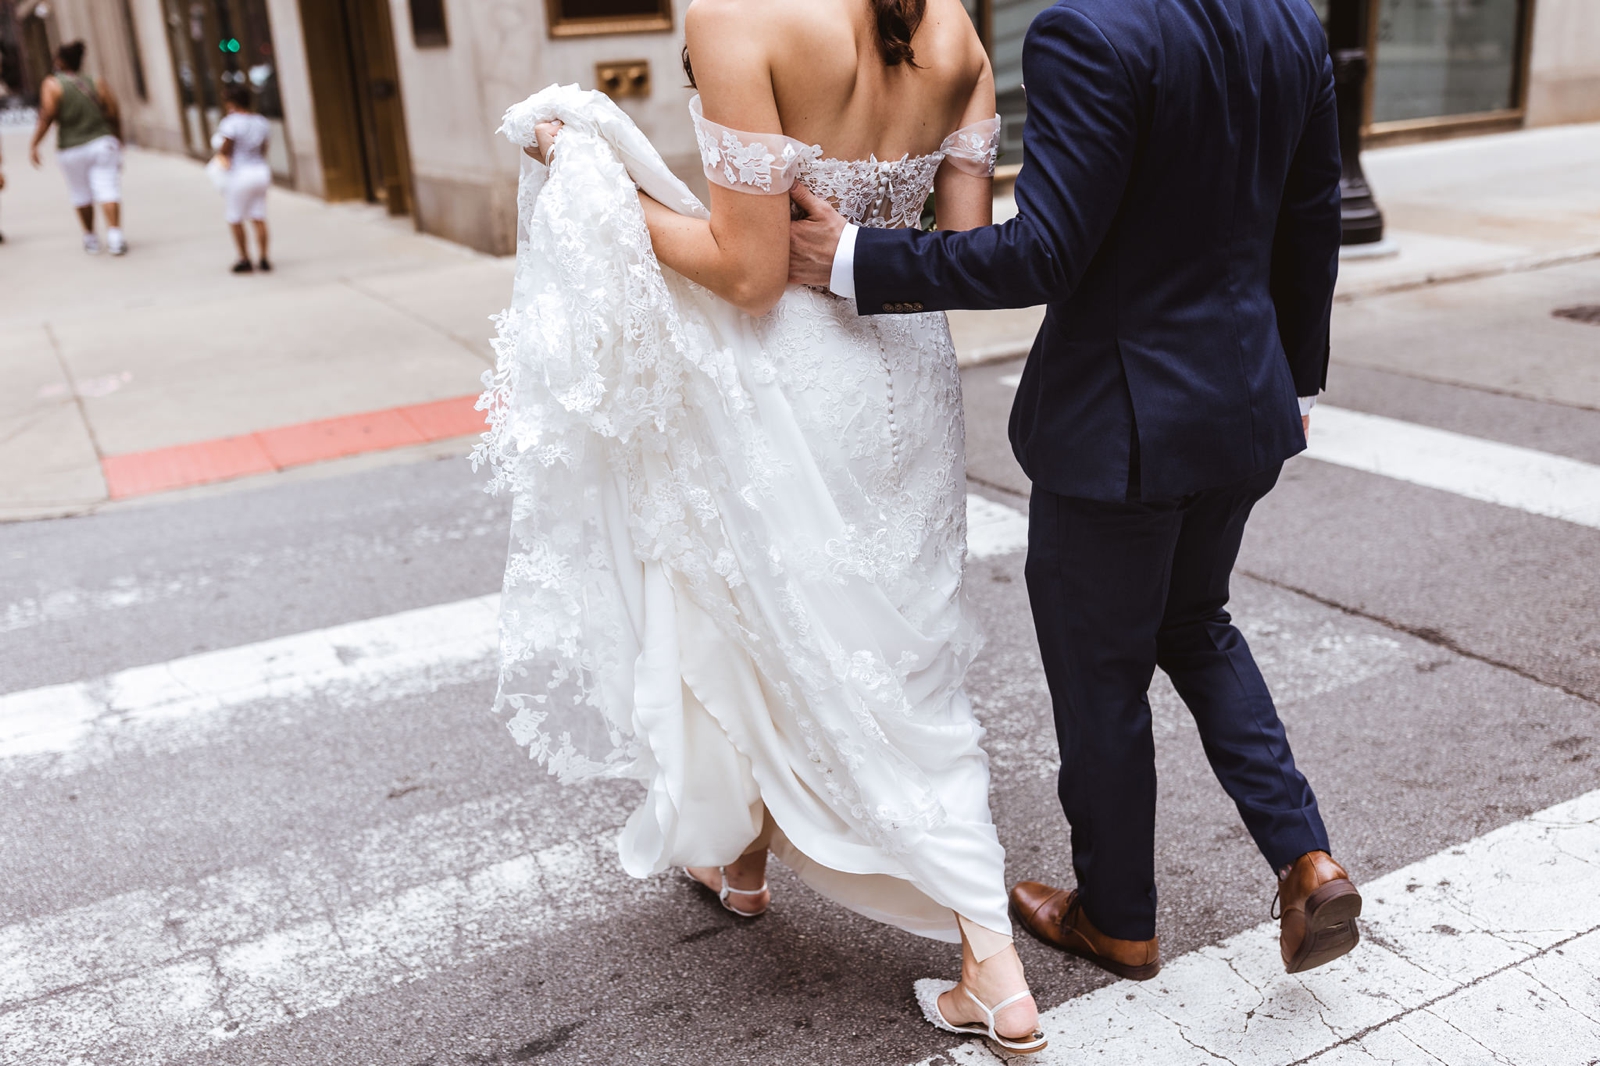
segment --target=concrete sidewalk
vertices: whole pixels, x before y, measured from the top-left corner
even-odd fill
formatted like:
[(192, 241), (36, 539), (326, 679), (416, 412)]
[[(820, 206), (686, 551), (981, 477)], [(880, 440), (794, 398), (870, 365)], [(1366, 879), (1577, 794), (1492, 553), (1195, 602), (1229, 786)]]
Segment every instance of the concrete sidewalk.
[(1341, 267), (1339, 298), (1346, 300), (1430, 284), (1600, 257), (1600, 124), (1553, 127), (1392, 148), (1364, 154), (1363, 166), (1386, 218), (1386, 236), (1399, 250), (1395, 256), (1371, 259), (1346, 258)]
[(479, 375), (491, 364), (489, 315), (505, 306), (511, 264), (412, 231), (407, 219), (394, 220), (366, 205), (333, 205), (275, 188), (269, 199), (275, 273), (237, 276), (227, 270), (235, 258), (218, 197), (198, 164), (184, 157), (129, 150), (124, 180), (124, 224), (131, 250), (125, 258), (84, 255), (59, 171), (51, 159), (37, 172), (26, 162), (26, 130), (3, 131), (7, 186), (0, 200), (0, 377), (0, 517), (13, 518), (82, 512), (107, 500), (103, 459), (315, 420), (463, 396), (477, 391)]
[[(489, 317), (506, 304), (512, 264), (421, 234), (373, 206), (329, 204), (280, 189), (271, 193), (274, 274), (235, 276), (227, 272), (234, 256), (217, 197), (195, 161), (130, 149), (125, 173), (125, 228), (132, 248), (127, 258), (85, 257), (54, 160), (37, 172), (26, 163), (26, 128), (1, 129), (8, 187), (0, 196), (0, 411), (0, 520), (82, 513), (110, 500), (106, 474), (133, 456), (312, 425), (320, 435), (371, 436), (369, 456), (341, 462), (382, 462), (466, 450), (460, 438), (407, 447), (396, 442), (433, 438), (383, 432), (379, 423), (348, 418), (372, 413), (380, 421), (472, 396), (491, 361)], [(1600, 255), (1600, 124), (1533, 131), (1371, 152), (1365, 162), (1400, 250), (1394, 258), (1345, 262), (1339, 291), (1345, 300), (1448, 279)], [(954, 312), (951, 326), (964, 364), (1025, 353), (1043, 312)]]

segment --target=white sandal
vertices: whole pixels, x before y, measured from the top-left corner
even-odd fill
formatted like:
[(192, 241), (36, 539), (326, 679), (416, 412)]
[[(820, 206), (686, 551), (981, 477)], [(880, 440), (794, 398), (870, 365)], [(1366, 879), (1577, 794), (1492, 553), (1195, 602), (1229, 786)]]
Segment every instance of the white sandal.
[(1031, 991), (1020, 992), (989, 1008), (968, 989), (963, 989), (967, 995), (986, 1015), (987, 1023), (973, 1022), (960, 1025), (953, 1024), (946, 1019), (939, 1007), (939, 999), (944, 993), (957, 987), (957, 981), (922, 979), (914, 983), (915, 996), (926, 1020), (939, 1029), (963, 1035), (977, 1035), (986, 1037), (999, 1047), (1014, 1054), (1029, 1054), (1043, 1050), (1048, 1045), (1043, 1030), (1037, 1030), (1028, 1038), (1010, 1038), (999, 1035), (994, 1028), (995, 1018), (999, 1011), (1031, 995)]
[[(766, 881), (757, 889), (747, 890), (732, 887), (729, 883), (725, 867), (718, 866), (718, 870), (722, 880), (722, 888), (717, 893), (718, 900), (724, 909), (737, 916), (748, 919), (753, 919), (766, 913), (766, 908), (752, 912), (741, 910), (731, 905), (728, 899), (729, 895), (739, 895), (758, 896), (768, 891), (768, 885)], [(715, 891), (692, 874), (687, 867), (683, 867), (684, 873), (692, 882), (710, 891)]]

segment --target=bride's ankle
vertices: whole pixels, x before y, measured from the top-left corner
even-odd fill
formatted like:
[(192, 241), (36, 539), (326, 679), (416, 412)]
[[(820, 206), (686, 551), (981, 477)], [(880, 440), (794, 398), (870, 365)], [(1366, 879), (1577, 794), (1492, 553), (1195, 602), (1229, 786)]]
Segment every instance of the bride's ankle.
[(767, 852), (763, 850), (746, 854), (735, 862), (725, 867), (730, 884), (740, 888), (755, 888), (764, 883), (767, 861)]
[(979, 963), (968, 954), (963, 959), (961, 984), (972, 991), (980, 1000), (989, 1005), (998, 1004), (1020, 992), (1028, 992), (1028, 996), (1001, 1010), (997, 1017), (998, 1028), (1013, 1036), (1012, 1030), (1031, 1030), (1037, 1020), (1037, 1009), (1019, 957), (1014, 947), (1009, 947)]
[(1014, 946), (1009, 946), (980, 962), (969, 953), (964, 952), (961, 969), (963, 982), (975, 987), (978, 983), (986, 986), (1005, 985), (1012, 986), (1011, 991), (1018, 991), (1028, 986), (1020, 958)]

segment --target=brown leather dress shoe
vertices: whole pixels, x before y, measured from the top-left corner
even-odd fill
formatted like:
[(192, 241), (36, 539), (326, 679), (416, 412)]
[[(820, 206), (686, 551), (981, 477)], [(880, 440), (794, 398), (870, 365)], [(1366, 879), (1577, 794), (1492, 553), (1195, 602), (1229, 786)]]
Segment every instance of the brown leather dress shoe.
[(1013, 887), (1010, 897), (1013, 912), (1024, 928), (1041, 941), (1093, 963), (1123, 978), (1142, 981), (1155, 977), (1161, 968), (1157, 938), (1141, 941), (1112, 938), (1098, 931), (1084, 912), (1078, 892), (1061, 889), (1043, 883), (1024, 881)]
[(1280, 946), (1287, 973), (1298, 973), (1322, 965), (1346, 954), (1356, 946), (1360, 938), (1356, 919), (1362, 910), (1362, 898), (1343, 868), (1324, 851), (1314, 851), (1300, 857), (1279, 880), (1278, 899), (1281, 904)]

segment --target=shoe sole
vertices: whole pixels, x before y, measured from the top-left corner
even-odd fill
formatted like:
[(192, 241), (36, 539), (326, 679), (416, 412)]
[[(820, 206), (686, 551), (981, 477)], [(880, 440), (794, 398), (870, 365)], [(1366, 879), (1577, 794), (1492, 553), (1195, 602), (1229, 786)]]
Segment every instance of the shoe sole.
[(1361, 939), (1357, 920), (1362, 910), (1362, 897), (1350, 881), (1341, 879), (1322, 886), (1311, 894), (1306, 903), (1306, 933), (1295, 955), (1286, 962), (1286, 972), (1293, 974), (1316, 968), (1343, 956), (1355, 948)]
[(1087, 949), (1062, 944), (1043, 936), (1034, 930), (1016, 905), (1012, 903), (1010, 909), (1014, 918), (1033, 938), (1048, 946), (1091, 963), (1119, 977), (1135, 981), (1147, 981), (1157, 976), (1161, 969), (1161, 961), (1135, 966), (1121, 963)]

